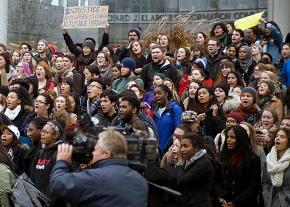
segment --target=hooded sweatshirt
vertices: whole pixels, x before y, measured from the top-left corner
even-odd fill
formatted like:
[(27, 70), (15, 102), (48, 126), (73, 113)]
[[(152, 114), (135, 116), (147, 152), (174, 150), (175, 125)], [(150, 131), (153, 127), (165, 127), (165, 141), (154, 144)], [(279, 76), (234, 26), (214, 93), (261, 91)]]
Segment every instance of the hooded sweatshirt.
[(51, 146), (46, 148), (42, 148), (36, 155), (32, 165), (31, 175), (31, 179), (35, 185), (37, 189), (38, 189), (45, 194), (48, 195), (48, 189), (49, 179), (50, 173), (56, 161), (57, 150), (57, 146), (61, 143), (61, 139)]

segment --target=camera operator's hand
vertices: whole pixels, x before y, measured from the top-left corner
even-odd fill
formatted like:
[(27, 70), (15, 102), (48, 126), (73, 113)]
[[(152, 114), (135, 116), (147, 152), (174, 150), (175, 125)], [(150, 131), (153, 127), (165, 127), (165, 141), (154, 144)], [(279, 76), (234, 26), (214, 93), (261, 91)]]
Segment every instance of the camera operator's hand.
[(72, 163), (72, 153), (73, 149), (72, 145), (66, 144), (60, 144), (59, 146), (58, 144), (58, 149), (57, 158), (55, 159), (59, 160), (63, 160), (69, 163)]

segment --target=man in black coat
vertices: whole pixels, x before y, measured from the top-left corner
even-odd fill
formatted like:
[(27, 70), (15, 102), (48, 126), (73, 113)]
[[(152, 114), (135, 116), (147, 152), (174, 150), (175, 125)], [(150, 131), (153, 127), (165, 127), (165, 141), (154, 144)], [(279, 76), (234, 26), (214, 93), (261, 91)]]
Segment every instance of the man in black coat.
[(143, 207), (147, 206), (148, 189), (147, 182), (140, 174), (128, 167), (127, 154), (127, 144), (126, 140), (122, 134), (113, 130), (108, 130), (99, 134), (99, 138), (92, 153), (93, 157), (89, 164), (90, 168), (78, 173), (70, 172), (71, 157), (72, 155), (73, 147), (66, 144), (61, 145), (58, 149), (57, 160), (56, 164), (51, 174), (49, 188), (50, 186), (50, 192), (55, 196), (75, 206), (83, 207), (84, 206), (88, 207), (93, 206), (134, 206)]
[(179, 83), (177, 68), (164, 58), (164, 54), (161, 46), (160, 45), (156, 45), (151, 48), (152, 61), (149, 63), (143, 66), (142, 72), (141, 75), (141, 80), (142, 78), (144, 84), (144, 88), (146, 91), (150, 91), (150, 87), (152, 86), (153, 81), (153, 77), (155, 73), (160, 73), (164, 74), (167, 78), (170, 78), (173, 82), (177, 91), (178, 91)]
[(209, 54), (205, 56), (207, 60), (206, 72), (207, 70), (209, 74), (214, 83), (217, 79), (218, 75), (220, 71), (220, 63), (224, 56), (219, 50), (220, 46), (220, 41), (217, 39), (213, 37), (214, 38), (210, 38), (208, 44), (208, 50)]

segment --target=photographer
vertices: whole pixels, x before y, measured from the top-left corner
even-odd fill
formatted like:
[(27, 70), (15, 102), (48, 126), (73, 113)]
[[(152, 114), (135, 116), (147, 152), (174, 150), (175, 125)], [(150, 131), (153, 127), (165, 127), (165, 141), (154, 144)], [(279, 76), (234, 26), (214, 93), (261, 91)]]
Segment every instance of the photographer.
[(127, 144), (125, 139), (120, 133), (113, 130), (108, 130), (99, 134), (99, 138), (93, 152), (93, 157), (90, 163), (90, 169), (86, 169), (81, 172), (77, 173), (70, 172), (70, 167), (73, 147), (67, 144), (63, 144), (58, 147), (57, 161), (52, 172), (49, 185), (51, 194), (73, 205), (78, 206), (147, 206), (148, 187), (145, 179), (135, 171), (128, 167), (127, 154)]

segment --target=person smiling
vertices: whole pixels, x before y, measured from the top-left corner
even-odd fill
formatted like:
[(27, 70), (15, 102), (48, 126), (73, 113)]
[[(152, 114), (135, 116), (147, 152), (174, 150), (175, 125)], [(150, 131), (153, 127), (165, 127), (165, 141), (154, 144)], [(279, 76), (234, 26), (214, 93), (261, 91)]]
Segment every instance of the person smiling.
[(276, 133), (275, 139), (275, 144), (272, 148), (266, 159), (265, 169), (265, 173), (263, 173), (262, 181), (263, 193), (263, 197), (266, 205), (266, 207), (275, 206), (285, 206), (285, 207), (290, 205), (290, 193), (289, 195), (290, 181), (290, 133), (289, 129), (283, 128)]

